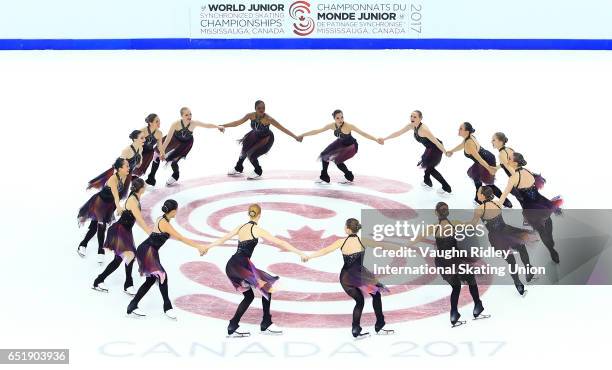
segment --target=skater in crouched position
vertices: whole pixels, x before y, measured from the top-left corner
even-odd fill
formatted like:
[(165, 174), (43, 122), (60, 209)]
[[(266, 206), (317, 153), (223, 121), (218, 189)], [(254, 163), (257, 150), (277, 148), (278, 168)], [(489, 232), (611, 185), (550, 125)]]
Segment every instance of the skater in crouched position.
[(136, 251), (132, 230), (135, 223), (137, 223), (147, 235), (151, 234), (151, 229), (145, 222), (142, 216), (141, 211), (140, 199), (144, 193), (146, 184), (141, 178), (134, 178), (131, 183), (131, 191), (125, 203), (125, 208), (120, 217), (114, 224), (109, 227), (104, 245), (104, 248), (114, 252), (115, 256), (112, 262), (110, 262), (106, 268), (94, 281), (92, 287), (95, 290), (102, 292), (108, 292), (108, 289), (104, 283), (105, 279), (109, 276), (124, 262), (126, 275), (125, 279), (124, 288), (125, 293), (132, 296), (136, 294), (133, 286), (132, 271), (135, 259)]
[[(473, 314), (474, 319), (484, 319), (491, 316), (482, 314), (484, 307), (480, 298), (478, 287), (474, 274), (469, 273), (461, 274), (457, 272), (454, 273), (442, 273), (442, 278), (451, 286), (452, 290), (450, 297), (450, 320), (453, 327), (465, 324), (465, 321), (459, 321), (461, 316), (458, 310), (458, 303), (460, 295), (462, 282), (467, 284), (474, 303)], [(454, 225), (448, 220), (449, 212), (449, 206), (444, 202), (440, 202), (436, 204), (435, 213), (438, 220), (438, 226), (433, 229), (433, 233), (429, 234), (432, 230), (426, 228), (427, 232), (419, 236), (409, 244), (414, 245), (427, 239), (426, 237), (435, 237), (436, 248), (440, 251), (454, 251), (458, 249), (458, 245), (454, 230)], [(468, 258), (462, 258), (458, 257), (454, 254), (450, 253), (452, 257), (448, 258), (437, 256), (434, 260), (436, 268), (452, 269), (458, 271), (461, 265), (466, 265), (470, 262)]]
[(352, 217), (346, 221), (344, 231), (348, 235), (345, 239), (340, 239), (328, 246), (310, 255), (303, 258), (304, 262), (330, 253), (335, 250), (340, 249), (343, 257), (344, 263), (340, 272), (340, 283), (345, 292), (355, 301), (352, 318), (352, 335), (356, 338), (360, 338), (368, 335), (368, 332), (362, 332), (362, 328), (360, 324), (364, 303), (364, 297), (367, 293), (373, 298), (372, 302), (376, 318), (375, 331), (378, 334), (394, 334), (393, 330), (384, 328), (385, 322), (382, 306), (381, 291), (389, 292), (388, 290), (363, 264), (365, 252), (365, 248), (357, 234), (361, 228), (360, 222)]
[(211, 248), (222, 244), (237, 235), (239, 239), (237, 250), (227, 263), (226, 268), (226, 274), (235, 289), (242, 292), (244, 298), (238, 306), (234, 315), (230, 320), (227, 330), (229, 337), (245, 337), (251, 334), (247, 331), (239, 329), (239, 321), (254, 299), (254, 289), (258, 290), (262, 296), (263, 317), (260, 326), (260, 331), (265, 334), (282, 334), (282, 330), (273, 324), (270, 309), (273, 286), (279, 278), (257, 268), (250, 260), (260, 237), (269, 242), (277, 245), (284, 250), (292, 252), (304, 257), (303, 253), (288, 243), (271, 235), (270, 233), (259, 226), (258, 222), (261, 216), (261, 207), (257, 204), (251, 204), (248, 209), (249, 222), (236, 228), (220, 239), (205, 247), (204, 254)]
[(340, 110), (335, 110), (332, 114), (334, 122), (326, 125), (322, 128), (306, 132), (299, 136), (300, 140), (304, 137), (318, 134), (328, 130), (332, 130), (336, 139), (321, 152), (319, 158), (322, 163), (322, 169), (318, 183), (330, 183), (330, 178), (328, 172), (329, 162), (334, 162), (338, 168), (342, 171), (346, 180), (345, 183), (351, 183), (354, 179), (354, 175), (348, 168), (345, 163), (357, 153), (358, 149), (358, 142), (352, 135), (352, 130), (366, 138), (377, 142), (382, 145), (383, 143), (382, 139), (378, 140), (371, 135), (364, 132), (354, 125), (344, 121), (343, 112)]
[(161, 264), (159, 254), (159, 250), (166, 242), (171, 237), (182, 242), (185, 245), (195, 248), (202, 254), (204, 253), (204, 246), (194, 242), (184, 237), (174, 229), (170, 222), (176, 215), (178, 210), (178, 204), (174, 199), (169, 199), (164, 202), (162, 209), (163, 215), (156, 221), (152, 232), (147, 239), (140, 244), (136, 250), (136, 257), (138, 261), (140, 274), (146, 276), (145, 282), (141, 285), (136, 294), (127, 307), (127, 314), (134, 316), (146, 316), (146, 314), (138, 308), (139, 302), (154, 284), (158, 282), (160, 291), (164, 302), (163, 308), (166, 316), (172, 319), (176, 319), (177, 317), (168, 294), (168, 277), (165, 269)]
[(117, 158), (113, 165), (114, 174), (107, 179), (100, 191), (92, 196), (80, 209), (78, 215), (79, 226), (90, 220), (89, 228), (84, 238), (78, 245), (77, 252), (81, 257), (85, 257), (87, 244), (97, 233), (98, 245), (98, 261), (101, 265), (104, 260), (104, 250), (103, 250), (106, 228), (114, 219), (114, 211), (119, 215), (122, 213), (123, 209), (120, 204), (120, 200), (126, 192), (129, 173), (129, 167), (128, 160), (121, 158)]

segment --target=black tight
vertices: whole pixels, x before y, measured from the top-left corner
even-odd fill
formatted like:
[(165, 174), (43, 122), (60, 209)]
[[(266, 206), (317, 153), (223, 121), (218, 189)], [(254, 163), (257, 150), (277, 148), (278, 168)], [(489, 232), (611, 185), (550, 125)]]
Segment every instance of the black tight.
[(259, 175), (261, 176), (263, 172), (263, 170), (260, 165), (258, 161), (258, 157), (252, 156), (247, 157), (247, 155), (243, 155), (241, 154), (235, 166), (235, 170), (241, 173), (244, 169), (243, 165), (244, 161), (248, 158), (250, 162), (254, 168), (254, 172)]
[[(354, 336), (358, 336), (361, 330), (360, 322), (364, 305), (364, 296), (360, 289), (356, 288), (350, 288), (345, 290), (348, 295), (356, 301), (353, 311), (352, 322), (352, 331)], [(372, 303), (376, 318), (375, 327), (377, 331), (385, 325), (384, 316), (382, 309), (382, 301), (380, 292), (376, 292), (376, 294), (371, 294), (373, 301)]]
[[(451, 314), (458, 313), (458, 304), (461, 288), (461, 284), (458, 278), (453, 280), (450, 284), (452, 288), (450, 299), (451, 307)], [(472, 297), (473, 301), (475, 305), (481, 304), (481, 301), (479, 297), (479, 293), (478, 288), (474, 275), (469, 275), (467, 281), (470, 293)]]
[[(347, 180), (352, 181), (354, 180), (354, 176), (352, 172), (348, 169), (344, 162), (335, 165), (342, 171), (344, 175)], [(330, 180), (328, 173), (329, 162), (327, 161), (322, 160), (322, 169), (320, 179), (326, 182), (329, 182)]]
[[(156, 281), (158, 278), (151, 276), (146, 278), (145, 282), (141, 285), (136, 294), (128, 306), (127, 312), (128, 314), (138, 307), (138, 304), (140, 301), (146, 294)], [(159, 282), (159, 289), (163, 299), (164, 303), (163, 307), (165, 312), (172, 309), (172, 304), (170, 299), (168, 295), (168, 279), (166, 274), (166, 277), (164, 283)]]
[(98, 246), (98, 254), (104, 254), (103, 246), (105, 237), (106, 227), (106, 223), (99, 223), (95, 220), (91, 220), (88, 230), (84, 238), (79, 245), (80, 246), (87, 247), (88, 242), (92, 239), (97, 232)]
[(440, 173), (433, 167), (431, 168), (427, 168), (425, 169), (424, 178), (424, 183), (431, 187), (432, 186), (432, 182), (430, 177), (433, 177), (442, 185), (442, 189), (447, 192), (451, 193), (451, 188), (450, 186)]
[(520, 282), (519, 276), (517, 270), (517, 263), (515, 258), (513, 254), (511, 252), (508, 257), (505, 259), (510, 266), (512, 270), (516, 271), (515, 272), (511, 274), (511, 276), (513, 280), (515, 285), (522, 285), (521, 280)]
[[(114, 259), (109, 264), (106, 268), (94, 281), (94, 287), (101, 283), (119, 267), (122, 262), (122, 258), (116, 255), (115, 255)], [(134, 263), (135, 257), (130, 263), (126, 264), (125, 270), (126, 276), (124, 286), (124, 290), (129, 287), (133, 286), (132, 271)]]
[[(252, 289), (250, 289), (242, 293), (244, 297), (238, 306), (234, 315), (230, 320), (230, 326), (236, 328), (237, 328), (241, 318), (249, 307), (254, 299), (254, 293)], [(272, 320), (270, 310), (272, 295), (273, 294), (269, 293), (269, 300), (262, 296), (262, 301), (263, 315), (261, 323), (261, 330), (264, 331), (272, 324)]]
[(533, 227), (539, 234), (542, 241), (549, 251), (555, 248), (555, 243), (553, 237), (553, 225), (552, 221), (549, 216), (544, 222), (537, 225)]
[[(148, 178), (151, 183), (155, 180), (156, 172), (158, 171), (160, 164), (160, 158), (156, 158), (152, 163), (150, 172)], [(173, 171), (172, 176), (175, 180), (178, 180), (180, 175), (178, 160), (176, 160), (171, 162), (171, 167)]]

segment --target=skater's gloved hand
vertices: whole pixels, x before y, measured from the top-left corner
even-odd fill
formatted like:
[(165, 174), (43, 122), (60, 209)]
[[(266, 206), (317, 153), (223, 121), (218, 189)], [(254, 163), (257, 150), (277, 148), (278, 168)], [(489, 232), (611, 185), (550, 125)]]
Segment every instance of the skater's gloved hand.
[(120, 206), (118, 208), (117, 206), (116, 212), (117, 216), (120, 216), (124, 210), (124, 208)]
[(304, 254), (302, 254), (301, 257), (302, 262), (309, 262), (307, 261), (311, 258), (308, 255)]
[(304, 137), (303, 135), (299, 135), (301, 136), (297, 136), (296, 139), (298, 142), (302, 142)]
[(217, 126), (218, 130), (223, 133), (224, 133), (225, 129), (225, 127), (223, 126)]
[(454, 153), (450, 151), (446, 151), (446, 153), (445, 153), (447, 157), (451, 157), (453, 154)]
[(206, 254), (208, 250), (208, 246), (204, 245), (201, 245), (198, 249), (200, 253), (200, 256), (202, 256)]
[(384, 139), (382, 138), (377, 138), (376, 140), (379, 144), (384, 145)]

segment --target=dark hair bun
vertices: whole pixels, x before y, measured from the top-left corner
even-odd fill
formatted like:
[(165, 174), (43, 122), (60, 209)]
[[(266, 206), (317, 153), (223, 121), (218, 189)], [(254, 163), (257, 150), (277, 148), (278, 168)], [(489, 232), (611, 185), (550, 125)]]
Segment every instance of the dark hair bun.
[(177, 209), (178, 209), (178, 204), (175, 200), (171, 199), (169, 199), (165, 201), (162, 207), (162, 212), (165, 214), (169, 213)]
[(134, 130), (129, 136), (129, 137), (131, 140), (135, 140), (139, 135), (141, 131), (139, 130)]
[(125, 161), (127, 161), (123, 158), (120, 157), (116, 159), (113, 165), (113, 167), (115, 170), (119, 170), (122, 166), (123, 167)]
[(332, 116), (334, 118), (335, 118), (337, 114), (342, 113), (343, 113), (342, 110), (338, 109), (337, 109), (333, 111)]
[(494, 196), (494, 194), (493, 189), (489, 186), (483, 186), (481, 191), (484, 196), (486, 201), (489, 201), (493, 200)]
[(142, 189), (145, 185), (145, 181), (138, 177), (131, 180), (131, 193), (136, 193)]
[(440, 219), (443, 219), (448, 217), (449, 215), (449, 210), (448, 205), (444, 202), (440, 202), (436, 204), (436, 209), (435, 207), (436, 212)]
[(463, 124), (466, 131), (468, 131), (469, 133), (473, 133), (477, 130), (475, 130), (470, 122), (464, 122)]
[(517, 153), (515, 152), (513, 156), (513, 160), (521, 167), (527, 165), (527, 161), (526, 161), (521, 153)]
[(150, 114), (146, 116), (148, 117), (145, 118), (145, 122), (149, 124), (154, 122), (153, 121), (157, 118), (157, 114), (153, 113)]
[(496, 132), (494, 135), (497, 139), (505, 144), (508, 142), (508, 138), (506, 136), (503, 132)]
[(345, 226), (353, 233), (357, 233), (362, 227), (362, 226), (357, 219), (353, 218), (349, 218), (351, 219), (347, 219)]

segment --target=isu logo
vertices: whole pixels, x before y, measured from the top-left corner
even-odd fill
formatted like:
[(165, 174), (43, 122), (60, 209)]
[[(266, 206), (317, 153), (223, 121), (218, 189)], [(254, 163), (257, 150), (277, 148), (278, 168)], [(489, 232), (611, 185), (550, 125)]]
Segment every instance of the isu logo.
[(309, 16), (311, 12), (310, 9), (310, 3), (303, 1), (297, 1), (292, 3), (289, 9), (289, 14), (291, 18), (297, 21), (293, 23), (293, 32), (297, 35), (302, 36), (306, 36), (310, 34), (314, 31), (315, 25), (313, 19)]
[[(264, 180), (252, 181), (224, 176), (213, 176), (184, 181), (173, 187), (156, 189), (145, 194), (142, 202), (144, 219), (151, 225), (165, 199), (172, 198), (179, 202), (179, 212), (174, 223), (176, 228), (188, 237), (208, 244), (247, 220), (246, 209), (250, 203), (259, 203), (262, 207), (262, 227), (307, 253), (324, 247), (343, 236), (343, 223), (349, 217), (360, 217), (361, 209), (393, 210), (416, 215), (415, 211), (406, 204), (399, 201), (412, 189), (411, 185), (399, 181), (370, 176), (360, 176), (356, 184), (316, 186), (313, 182), (319, 172), (285, 171), (267, 171)], [(298, 257), (267, 245), (262, 238), (253, 256), (253, 262), (257, 267), (280, 277), (273, 296), (272, 314), (276, 322), (285, 327), (321, 328), (350, 327), (353, 301), (341, 288), (338, 277), (342, 262), (340, 252), (303, 264)], [(225, 275), (225, 263), (236, 250), (237, 240), (230, 240), (225, 245), (213, 249), (203, 257), (195, 257), (192, 250), (171, 245), (160, 251), (164, 265), (182, 291), (192, 292), (176, 298), (174, 302), (177, 308), (202, 316), (224, 320), (228, 320), (242, 298), (242, 294), (236, 291)], [(449, 313), (448, 289), (430, 291), (426, 285), (438, 277), (428, 275), (413, 277), (403, 285), (391, 285), (385, 304), (385, 316), (388, 323), (404, 322)], [(244, 323), (257, 324), (261, 318), (260, 303), (257, 299), (243, 317)], [(363, 325), (372, 325), (375, 320), (374, 314), (366, 309), (363, 315)], [(459, 302), (461, 306), (472, 302), (467, 291), (463, 291)], [(481, 287), (481, 294), (489, 287), (485, 285)]]

